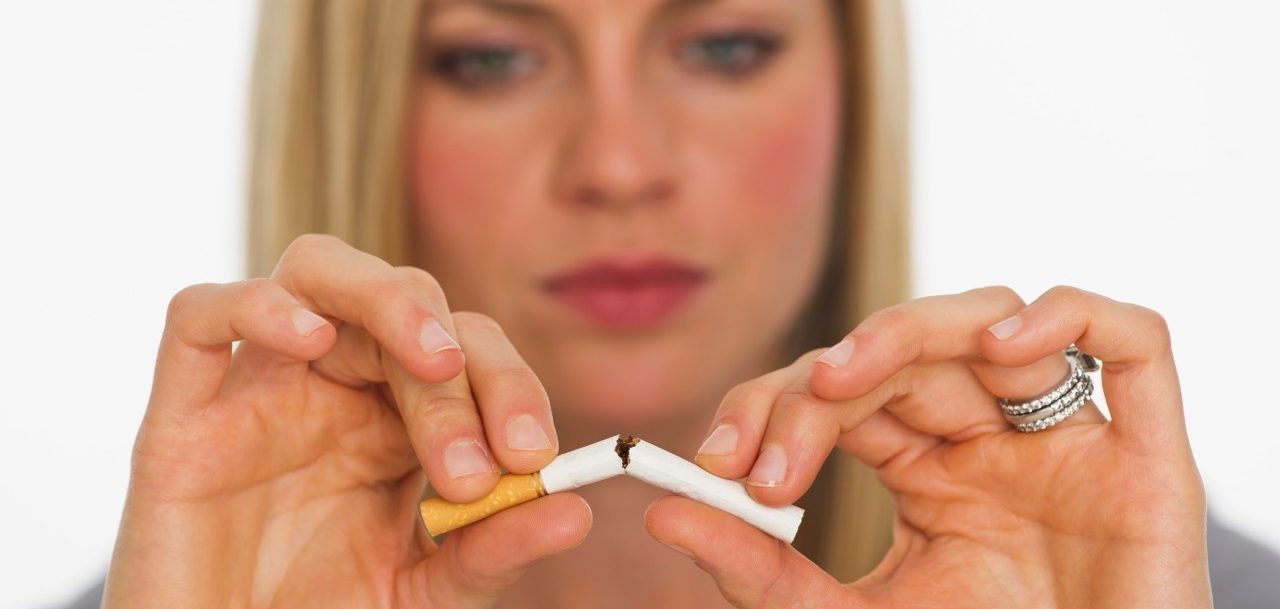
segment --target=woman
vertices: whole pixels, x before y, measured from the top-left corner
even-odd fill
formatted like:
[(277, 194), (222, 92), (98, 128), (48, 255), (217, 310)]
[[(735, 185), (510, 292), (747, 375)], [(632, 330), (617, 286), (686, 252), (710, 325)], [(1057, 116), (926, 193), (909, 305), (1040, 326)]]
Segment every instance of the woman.
[[(151, 399), (136, 445), (132, 480), (103, 606), (705, 607), (1056, 606), (1210, 606), (1203, 492), (1187, 440), (1168, 332), (1157, 313), (1071, 288), (1053, 289), (1028, 305), (1006, 288), (906, 301), (904, 97), (900, 8), (894, 3), (771, 0), (269, 2), (264, 8), (256, 79), (249, 282), (192, 285), (174, 297), (160, 349)], [(776, 506), (809, 496), (799, 552), (716, 510), (621, 479), (531, 502), (450, 534), (438, 545), (427, 536), (415, 510), (426, 485), (451, 501), (475, 500), (491, 490), (501, 470), (532, 473), (565, 449), (621, 432), (635, 433), (728, 478), (744, 477), (755, 499)], [(1050, 430), (1021, 434), (1005, 421), (998, 403), (1046, 394), (1069, 373), (1063, 350), (1073, 344), (1103, 360), (1111, 422), (1091, 403)]]

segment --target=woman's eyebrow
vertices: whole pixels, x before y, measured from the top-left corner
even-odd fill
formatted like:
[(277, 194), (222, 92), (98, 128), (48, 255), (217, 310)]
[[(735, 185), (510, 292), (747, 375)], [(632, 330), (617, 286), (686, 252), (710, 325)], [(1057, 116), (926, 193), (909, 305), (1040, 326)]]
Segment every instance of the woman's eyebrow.
[[(657, 8), (655, 14), (660, 18), (674, 18), (678, 16), (695, 13), (700, 9), (709, 5), (724, 4), (723, 0), (664, 0)], [(789, 2), (795, 0), (783, 0)]]
[(514, 17), (552, 17), (555, 10), (538, 1), (522, 0), (438, 0), (428, 4), (428, 12), (434, 12), (438, 10), (467, 7), (491, 10), (495, 13), (503, 13), (510, 14)]
[(665, 0), (660, 10), (667, 11), (676, 11), (716, 3), (718, 0)]
[(515, 17), (530, 19), (545, 20), (554, 18), (554, 12), (549, 8), (538, 3), (520, 0), (442, 0), (427, 3), (425, 13), (430, 14), (454, 8), (478, 8)]
[[(457, 6), (466, 6), (475, 7), (520, 17), (546, 19), (553, 19), (556, 15), (556, 11), (542, 3), (528, 0), (441, 0), (427, 3), (427, 13), (446, 9)], [(714, 3), (718, 0), (663, 0), (658, 9), (662, 12), (669, 12), (678, 11)]]

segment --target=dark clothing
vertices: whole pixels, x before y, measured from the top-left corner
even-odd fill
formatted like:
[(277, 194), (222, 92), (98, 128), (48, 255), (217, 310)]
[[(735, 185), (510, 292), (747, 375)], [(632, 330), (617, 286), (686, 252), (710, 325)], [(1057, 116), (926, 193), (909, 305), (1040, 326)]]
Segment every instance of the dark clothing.
[(1223, 527), (1211, 518), (1208, 529), (1208, 546), (1212, 588), (1216, 609), (1280, 609), (1280, 554), (1230, 529)]

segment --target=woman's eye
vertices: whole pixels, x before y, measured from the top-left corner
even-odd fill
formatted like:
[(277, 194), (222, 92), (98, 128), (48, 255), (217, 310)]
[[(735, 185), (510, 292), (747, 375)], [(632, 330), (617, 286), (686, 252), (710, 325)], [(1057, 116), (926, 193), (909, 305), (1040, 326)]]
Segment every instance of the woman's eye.
[(477, 89), (496, 87), (517, 81), (537, 67), (537, 61), (532, 54), (517, 48), (504, 46), (478, 46), (444, 50), (436, 54), (431, 61), (433, 72), (463, 87)]
[(684, 45), (679, 52), (680, 61), (699, 70), (709, 70), (731, 77), (745, 75), (764, 65), (777, 51), (780, 46), (780, 40), (775, 36), (759, 33), (738, 32), (712, 35), (700, 37)]

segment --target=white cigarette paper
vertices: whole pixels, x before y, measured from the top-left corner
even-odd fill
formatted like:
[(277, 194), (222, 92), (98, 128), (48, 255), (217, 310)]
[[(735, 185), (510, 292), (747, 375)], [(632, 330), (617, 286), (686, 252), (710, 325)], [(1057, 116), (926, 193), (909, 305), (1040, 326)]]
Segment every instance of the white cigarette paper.
[(504, 475), (493, 492), (489, 496), (468, 504), (454, 504), (437, 497), (422, 502), (420, 509), (429, 533), (436, 535), (487, 517), (495, 513), (547, 494), (572, 490), (619, 475), (629, 475), (649, 484), (712, 506), (734, 515), (767, 533), (788, 543), (793, 541), (805, 511), (797, 506), (767, 507), (752, 499), (741, 482), (719, 478), (696, 465), (656, 446), (631, 437), (615, 436), (560, 455), (536, 474)]
[(788, 543), (793, 541), (805, 511), (797, 506), (770, 507), (759, 503), (750, 497), (742, 483), (717, 477), (698, 466), (655, 445), (641, 441), (629, 450), (630, 463), (625, 469), (626, 474), (663, 489), (701, 502), (732, 514), (767, 533)]
[(616, 451), (618, 436), (614, 436), (560, 455), (540, 471), (541, 480), (547, 494), (572, 490), (625, 473), (620, 456)]

